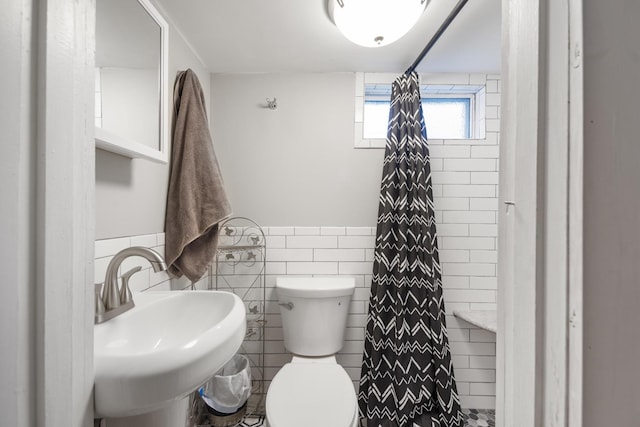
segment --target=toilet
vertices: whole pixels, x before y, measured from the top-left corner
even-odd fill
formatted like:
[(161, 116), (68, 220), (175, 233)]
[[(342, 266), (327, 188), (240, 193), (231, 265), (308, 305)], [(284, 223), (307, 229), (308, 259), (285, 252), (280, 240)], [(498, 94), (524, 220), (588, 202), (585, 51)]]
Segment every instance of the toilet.
[(336, 362), (335, 354), (342, 348), (348, 312), (355, 285), (353, 278), (332, 277), (328, 278), (282, 277), (277, 279), (276, 288), (282, 319), (285, 348), (293, 354), (292, 360), (281, 368), (273, 379), (267, 393), (266, 404), (267, 427), (358, 427), (357, 399), (352, 381), (343, 367)]

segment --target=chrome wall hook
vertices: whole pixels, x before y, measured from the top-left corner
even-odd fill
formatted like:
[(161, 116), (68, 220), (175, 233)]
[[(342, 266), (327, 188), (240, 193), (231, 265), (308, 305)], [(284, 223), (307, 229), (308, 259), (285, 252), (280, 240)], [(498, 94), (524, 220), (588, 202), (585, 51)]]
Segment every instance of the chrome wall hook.
[(267, 106), (268, 109), (273, 110), (277, 109), (277, 100), (274, 96), (273, 100), (271, 100), (268, 98), (266, 98)]
[(517, 204), (513, 201), (504, 201), (505, 209), (507, 215), (508, 215), (510, 211), (510, 207), (515, 207), (516, 205)]

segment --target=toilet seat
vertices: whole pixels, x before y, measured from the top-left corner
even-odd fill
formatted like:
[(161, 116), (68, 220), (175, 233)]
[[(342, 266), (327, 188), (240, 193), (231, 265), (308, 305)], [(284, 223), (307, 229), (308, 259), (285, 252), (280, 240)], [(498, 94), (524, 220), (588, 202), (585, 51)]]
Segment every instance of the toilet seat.
[(321, 363), (288, 363), (276, 374), (267, 393), (266, 408), (268, 422), (270, 427), (298, 427), (302, 425), (306, 427), (349, 427), (353, 425), (356, 414), (357, 403), (354, 388), (351, 380), (345, 370), (339, 364)]

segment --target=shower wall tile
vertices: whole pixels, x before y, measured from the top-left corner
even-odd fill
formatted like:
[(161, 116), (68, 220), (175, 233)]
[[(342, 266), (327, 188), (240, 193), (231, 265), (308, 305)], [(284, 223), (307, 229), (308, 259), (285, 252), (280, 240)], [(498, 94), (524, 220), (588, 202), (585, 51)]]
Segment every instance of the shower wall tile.
[(496, 248), (496, 238), (484, 237), (444, 237), (440, 246), (444, 249), (458, 249), (463, 250), (482, 249), (487, 250)]
[(497, 277), (470, 277), (470, 287), (480, 289), (497, 289)]
[(471, 184), (471, 172), (432, 172), (431, 176), (433, 184)]
[[(462, 224), (466, 225), (468, 230), (468, 224), (473, 223), (482, 223), (495, 224), (496, 220), (496, 212), (493, 210), (488, 210), (483, 204), (479, 204), (473, 209), (474, 205), (470, 202), (471, 210), (463, 211), (449, 211), (443, 212), (442, 226), (449, 224)], [(439, 235), (444, 236), (443, 234), (439, 233)], [(475, 199), (470, 199), (471, 202)], [(491, 198), (486, 200), (492, 200)]]
[(457, 198), (451, 197), (441, 198), (434, 197), (434, 204), (436, 209), (441, 211), (460, 210), (469, 210), (469, 198)]
[[(496, 298), (495, 285), (496, 263), (494, 258), (496, 237), (496, 213), (480, 211), (475, 215), (469, 209), (468, 199), (465, 199), (465, 210), (459, 209), (461, 205), (455, 202), (450, 203), (454, 217), (464, 212), (457, 220), (465, 219), (466, 223), (438, 224), (439, 234), (453, 236), (451, 241), (443, 240), (457, 249), (442, 249), (440, 253), (443, 270), (443, 282), (449, 336), (455, 370), (460, 371), (458, 383), (463, 403), (493, 408), (495, 398), (485, 394), (495, 387), (495, 335), (479, 329), (451, 315), (454, 310), (461, 309), (468, 310), (478, 305), (495, 304)], [(272, 290), (279, 275), (304, 276), (349, 276), (355, 278), (356, 286), (347, 321), (344, 345), (337, 358), (350, 376), (357, 390), (359, 380), (372, 274), (375, 239), (375, 227), (321, 227), (318, 236), (300, 235), (294, 226), (292, 235), (287, 229), (287, 249), (273, 249), (267, 246), (267, 264), (275, 264), (271, 260), (274, 256), (281, 267), (279, 274), (269, 270), (266, 282), (270, 289), (267, 321), (266, 350), (268, 361), (265, 378), (270, 381), (282, 365), (290, 360), (291, 354), (285, 351), (276, 294)], [(337, 248), (314, 247), (311, 261), (298, 262), (300, 247), (326, 240), (316, 240), (328, 234), (328, 230), (336, 230)], [(469, 237), (473, 223), (489, 220), (494, 223), (473, 230), (481, 237)], [(471, 392), (473, 384), (491, 384), (488, 388), (477, 388), (483, 393), (475, 395)], [(277, 237), (275, 227), (269, 227), (270, 237)], [(325, 270), (326, 266), (336, 266), (337, 272)], [(304, 238), (309, 240), (292, 239), (291, 236)], [(472, 263), (471, 254), (478, 261)], [(289, 249), (289, 243), (296, 247)]]
[(471, 211), (497, 211), (498, 203), (498, 198), (496, 197), (494, 198), (470, 198), (470, 207)]
[[(354, 249), (355, 248), (371, 248), (375, 247), (375, 236), (371, 235), (372, 236), (338, 236), (338, 248)], [(375, 233), (375, 230), (372, 226), (372, 228)]]
[(429, 152), (431, 158), (442, 158), (446, 159), (459, 158), (471, 158), (471, 147), (462, 145), (458, 146), (450, 145), (434, 145), (430, 147)]
[(497, 237), (498, 230), (497, 228), (497, 224), (470, 224), (469, 227), (470, 236), (479, 237), (484, 237), (482, 236), (491, 237)]
[(471, 156), (469, 157), (476, 158), (486, 158), (495, 159), (499, 158), (499, 147), (494, 145), (495, 146), (484, 146), (478, 145), (471, 147)]
[[(469, 227), (468, 223), (451, 223), (453, 224), (439, 223), (437, 229), (438, 236), (444, 237), (445, 236), (451, 236), (460, 237), (469, 236)], [(450, 221), (453, 222), (461, 222), (459, 221)]]
[(463, 159), (445, 158), (443, 164), (443, 170), (448, 171), (493, 171), (497, 170), (497, 159), (478, 158), (476, 159)]
[(475, 250), (470, 252), (470, 261), (473, 263), (490, 263), (497, 264), (497, 251), (483, 251)]
[(496, 185), (444, 185), (442, 191), (442, 197), (490, 197), (492, 198), (496, 196)]
[(499, 174), (496, 170), (496, 172), (470, 172), (470, 179), (472, 184), (490, 184), (497, 185), (499, 178)]
[(469, 356), (469, 368), (488, 369), (495, 369), (496, 363), (496, 358), (493, 356)]

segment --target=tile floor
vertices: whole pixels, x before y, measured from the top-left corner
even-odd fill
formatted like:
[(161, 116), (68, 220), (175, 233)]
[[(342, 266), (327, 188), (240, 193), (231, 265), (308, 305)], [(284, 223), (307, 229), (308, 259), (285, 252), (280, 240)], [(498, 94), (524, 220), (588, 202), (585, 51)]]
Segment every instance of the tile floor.
[(465, 422), (464, 427), (495, 427), (495, 410), (487, 409), (463, 409), (463, 413)]
[[(495, 427), (495, 411), (488, 409), (463, 409), (463, 413), (465, 422), (464, 427)], [(235, 427), (267, 427), (263, 417), (248, 417)]]

